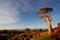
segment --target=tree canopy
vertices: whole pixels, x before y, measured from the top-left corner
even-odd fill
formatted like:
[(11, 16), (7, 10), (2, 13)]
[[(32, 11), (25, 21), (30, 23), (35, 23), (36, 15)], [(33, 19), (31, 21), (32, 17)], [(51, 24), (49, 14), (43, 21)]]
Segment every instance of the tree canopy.
[(42, 7), (39, 11), (41, 15), (42, 12), (42, 14), (50, 12), (54, 9), (53, 8), (45, 7), (43, 9)]

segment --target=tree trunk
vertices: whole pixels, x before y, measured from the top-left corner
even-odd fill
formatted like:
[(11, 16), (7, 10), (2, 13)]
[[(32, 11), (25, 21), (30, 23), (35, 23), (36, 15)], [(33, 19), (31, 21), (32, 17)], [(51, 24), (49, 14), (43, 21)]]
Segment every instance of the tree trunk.
[(48, 24), (48, 35), (52, 35), (52, 29), (51, 22), (52, 18), (50, 17), (45, 17), (46, 21)]
[(48, 31), (49, 35), (52, 35), (52, 29), (51, 22), (52, 21), (48, 20)]

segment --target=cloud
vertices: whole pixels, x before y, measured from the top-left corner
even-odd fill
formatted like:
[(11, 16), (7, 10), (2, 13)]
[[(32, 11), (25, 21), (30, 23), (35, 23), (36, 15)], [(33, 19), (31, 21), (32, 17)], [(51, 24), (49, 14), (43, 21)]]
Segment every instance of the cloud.
[(18, 6), (17, 9), (19, 9), (20, 12), (27, 12), (34, 11), (34, 12), (38, 10), (39, 8), (47, 5), (47, 3), (50, 3), (50, 0), (16, 0), (15, 3), (16, 5), (14, 6)]
[(19, 6), (17, 8), (21, 11), (19, 12), (23, 12), (34, 11), (37, 9), (35, 7), (34, 9), (33, 3), (32, 5), (31, 1), (27, 0), (19, 0), (15, 1), (15, 3), (16, 5), (14, 6)]
[(0, 0), (0, 24), (13, 23), (17, 22), (19, 18), (18, 15), (19, 11), (18, 13), (17, 9), (12, 6), (12, 2), (11, 1), (13, 0), (7, 1), (9, 0)]

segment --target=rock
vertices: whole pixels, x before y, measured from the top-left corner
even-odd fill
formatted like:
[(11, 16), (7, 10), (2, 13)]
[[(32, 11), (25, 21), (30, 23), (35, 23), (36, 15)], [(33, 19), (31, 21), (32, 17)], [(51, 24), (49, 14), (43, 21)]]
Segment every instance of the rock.
[(58, 28), (60, 28), (60, 23), (58, 23)]

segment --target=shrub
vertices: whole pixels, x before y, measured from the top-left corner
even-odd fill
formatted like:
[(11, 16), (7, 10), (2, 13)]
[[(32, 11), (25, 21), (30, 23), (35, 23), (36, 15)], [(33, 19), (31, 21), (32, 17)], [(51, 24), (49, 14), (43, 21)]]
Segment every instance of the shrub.
[(49, 36), (45, 34), (40, 35), (37, 39), (38, 40), (56, 40), (58, 39), (54, 36)]

